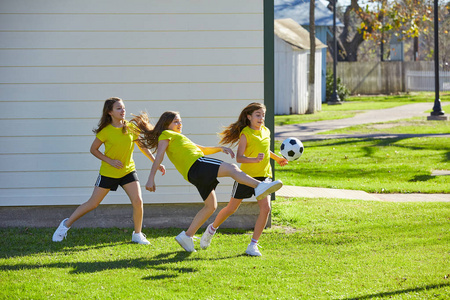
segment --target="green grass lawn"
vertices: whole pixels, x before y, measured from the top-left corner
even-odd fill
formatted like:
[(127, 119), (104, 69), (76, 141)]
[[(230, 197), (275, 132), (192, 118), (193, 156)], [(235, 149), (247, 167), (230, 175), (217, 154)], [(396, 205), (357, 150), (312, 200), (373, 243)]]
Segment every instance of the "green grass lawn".
[(264, 231), (260, 240), (263, 256), (259, 258), (245, 256), (244, 252), (251, 235), (249, 231), (220, 229), (208, 249), (189, 254), (183, 251), (173, 239), (180, 229), (143, 229), (152, 244), (145, 246), (129, 243), (130, 231), (116, 228), (106, 229), (70, 229), (67, 240), (60, 243), (51, 243), (53, 229), (0, 229), (0, 299), (448, 299), (450, 295), (450, 264), (449, 237), (450, 203), (395, 203), (321, 199), (278, 199), (273, 202), (273, 227)]
[[(450, 176), (432, 176), (433, 170), (450, 170), (450, 139), (437, 137), (409, 137), (403, 135), (414, 134), (450, 134), (450, 121), (428, 121), (423, 118), (412, 118), (403, 120), (381, 123), (366, 124), (323, 132), (319, 134), (389, 134), (398, 135), (398, 138), (381, 139), (367, 138), (330, 139), (319, 141), (303, 141), (305, 152), (299, 160), (290, 163), (284, 167), (275, 166), (277, 179), (281, 179), (287, 185), (360, 190), (375, 193), (450, 193)], [(418, 102), (431, 97), (431, 93), (421, 93), (411, 98), (411, 95), (389, 96), (352, 97), (348, 103), (328, 107), (341, 109), (345, 107), (350, 108), (353, 104), (358, 105), (365, 104), (369, 109), (373, 109), (381, 104), (410, 103)], [(348, 111), (333, 111), (337, 115), (347, 115)], [(450, 113), (450, 105), (441, 107), (445, 111)], [(442, 98), (449, 100), (450, 95), (448, 91)], [(280, 143), (276, 141), (275, 145), (276, 153), (280, 146)]]
[[(226, 229), (219, 229), (208, 250), (200, 250), (196, 241), (197, 253), (185, 253), (173, 239), (181, 229), (143, 229), (152, 245), (144, 246), (129, 242), (131, 229), (115, 228), (103, 229), (71, 229), (66, 240), (60, 243), (50, 242), (55, 228), (0, 228), (0, 299), (443, 299), (450, 299), (450, 203), (393, 203), (387, 202), (327, 199), (278, 198), (273, 202), (272, 227), (265, 230), (260, 240), (262, 257), (248, 257), (244, 252), (251, 237), (251, 231)], [(445, 138), (427, 137), (422, 138), (364, 139), (350, 139), (315, 141), (304, 141), (305, 151), (300, 159), (282, 168), (276, 167), (276, 176), (289, 185), (357, 189), (370, 192), (435, 193), (450, 193), (450, 176), (431, 176), (431, 170), (450, 170), (450, 140)], [(443, 132), (449, 129), (444, 122), (421, 124), (422, 120), (407, 120), (409, 128), (402, 121), (387, 124), (367, 125), (388, 132), (410, 133), (412, 129), (419, 127), (422, 133)], [(333, 112), (336, 116), (346, 114), (342, 107), (351, 108), (348, 102)], [(350, 129), (354, 132), (367, 130), (361, 127)], [(400, 97), (396, 102), (412, 101)], [(367, 108), (370, 101), (364, 99)]]
[[(423, 138), (363, 139), (336, 139), (316, 141), (303, 141), (305, 150), (301, 158), (283, 167), (275, 166), (277, 179), (281, 179), (286, 185), (317, 187), (360, 190), (375, 193), (450, 193), (450, 176), (431, 176), (432, 170), (450, 170), (450, 138)], [(277, 142), (275, 146), (278, 150), (281, 143)]]

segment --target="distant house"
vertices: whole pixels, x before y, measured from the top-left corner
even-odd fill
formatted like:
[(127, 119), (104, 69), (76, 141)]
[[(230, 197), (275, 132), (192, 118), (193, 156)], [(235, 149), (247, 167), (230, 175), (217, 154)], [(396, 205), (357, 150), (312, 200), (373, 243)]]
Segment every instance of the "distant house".
[[(310, 0), (274, 0), (274, 18), (277, 19), (291, 18), (307, 30), (309, 30), (309, 23)], [(315, 35), (322, 43), (327, 44), (327, 34), (333, 35), (328, 31), (328, 27), (333, 26), (333, 13), (327, 7), (327, 3), (323, 0), (317, 0), (315, 3)], [(326, 48), (322, 48), (322, 102), (326, 102)], [(336, 22), (336, 26), (344, 26), (337, 18)]]
[[(281, 19), (274, 22), (275, 43), (275, 105), (274, 109), (276, 115), (285, 114), (305, 114), (308, 108), (308, 89), (309, 67), (310, 43), (309, 32), (291, 19)], [(327, 47), (316, 38), (315, 67), (315, 111), (321, 111), (322, 93), (321, 85), (323, 79), (321, 75), (322, 63), (322, 49)]]

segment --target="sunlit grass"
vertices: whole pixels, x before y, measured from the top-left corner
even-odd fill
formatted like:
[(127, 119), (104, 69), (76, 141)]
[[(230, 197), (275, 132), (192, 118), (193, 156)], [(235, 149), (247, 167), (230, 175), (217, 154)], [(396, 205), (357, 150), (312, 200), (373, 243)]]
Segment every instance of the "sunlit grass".
[[(361, 190), (374, 193), (450, 193), (450, 176), (431, 176), (432, 170), (450, 170), (450, 138), (432, 138), (428, 138), (356, 139), (348, 139), (312, 141), (304, 141), (305, 150), (301, 158), (283, 167), (276, 166), (276, 177), (288, 185), (346, 189)], [(280, 143), (276, 142), (276, 149), (279, 149)]]
[(450, 261), (448, 226), (450, 213), (450, 205), (446, 203), (394, 203), (325, 199), (289, 199), (277, 198), (273, 203), (273, 227), (265, 230), (260, 240), (263, 256), (259, 258), (249, 257), (243, 254), (251, 236), (251, 231), (220, 229), (207, 250), (200, 250), (196, 241), (197, 252), (190, 254), (183, 251), (173, 238), (180, 229), (143, 229), (152, 244), (145, 246), (129, 243), (129, 232), (119, 228), (103, 229), (71, 229), (67, 239), (61, 243), (51, 243), (52, 229), (0, 229), (0, 299), (385, 299), (448, 299), (450, 295), (449, 269)]

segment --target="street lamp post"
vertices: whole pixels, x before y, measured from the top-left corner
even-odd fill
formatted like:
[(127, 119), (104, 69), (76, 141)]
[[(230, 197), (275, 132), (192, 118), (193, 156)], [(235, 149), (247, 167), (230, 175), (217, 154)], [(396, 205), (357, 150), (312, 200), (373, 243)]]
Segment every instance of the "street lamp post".
[(434, 51), (435, 71), (435, 97), (433, 109), (430, 116), (426, 119), (431, 120), (446, 120), (449, 118), (446, 116), (444, 116), (444, 112), (441, 107), (441, 102), (439, 98), (440, 83), (439, 82), (439, 38), (438, 31), (439, 33), (438, 6), (438, 0), (434, 0), (434, 37), (435, 47)]
[(337, 79), (336, 75), (337, 55), (338, 49), (337, 45), (336, 30), (336, 12), (337, 0), (334, 1), (333, 10), (333, 44), (334, 48), (333, 59), (333, 92), (331, 96), (330, 101), (327, 103), (331, 105), (342, 104), (342, 103), (337, 92)]

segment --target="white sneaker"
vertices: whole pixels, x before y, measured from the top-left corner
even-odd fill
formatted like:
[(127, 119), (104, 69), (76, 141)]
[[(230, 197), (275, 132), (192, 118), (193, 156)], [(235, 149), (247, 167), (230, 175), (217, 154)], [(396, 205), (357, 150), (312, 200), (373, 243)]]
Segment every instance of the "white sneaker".
[(273, 193), (280, 189), (283, 185), (281, 181), (277, 180), (273, 182), (263, 182), (259, 183), (257, 187), (255, 189), (255, 195), (257, 200), (260, 200)]
[(54, 233), (52, 239), (53, 242), (59, 242), (63, 241), (64, 237), (65, 239), (67, 235), (67, 231), (71, 228), (69, 226), (69, 228), (64, 225), (65, 221), (69, 220), (68, 219), (67, 217), (66, 219), (62, 220), (59, 226)]
[(176, 240), (180, 245), (182, 247), (188, 252), (196, 252), (195, 248), (194, 247), (193, 238), (186, 235), (185, 231), (182, 231), (179, 235), (175, 237)]
[(258, 248), (258, 244), (249, 244), (245, 252), (249, 255), (252, 256), (262, 256)]
[(202, 236), (200, 241), (200, 245), (202, 249), (205, 249), (210, 245), (212, 237), (215, 235), (209, 232), (209, 227), (213, 225), (211, 223), (206, 229)]
[(139, 233), (135, 233), (133, 230), (132, 238), (132, 242), (138, 243), (139, 244), (148, 245), (151, 243), (146, 239), (146, 235), (141, 232)]

